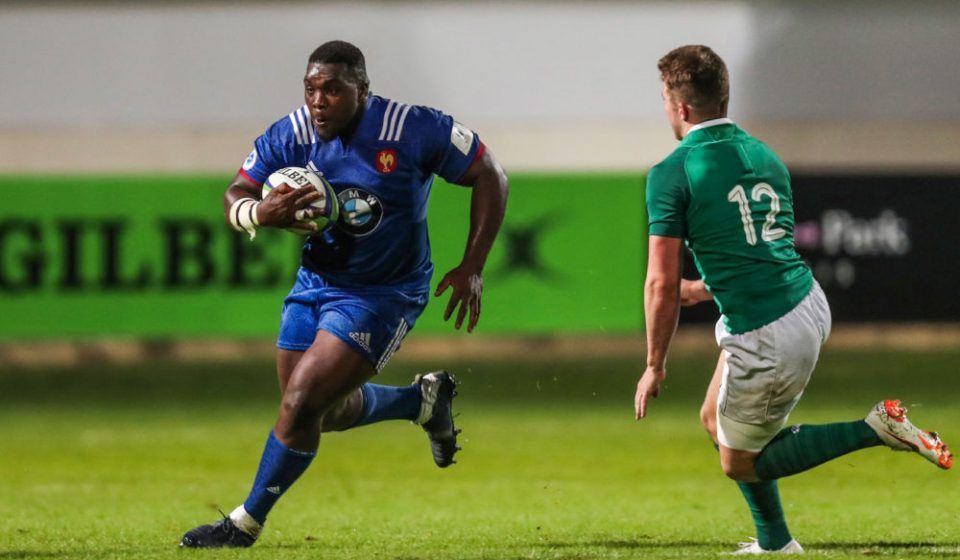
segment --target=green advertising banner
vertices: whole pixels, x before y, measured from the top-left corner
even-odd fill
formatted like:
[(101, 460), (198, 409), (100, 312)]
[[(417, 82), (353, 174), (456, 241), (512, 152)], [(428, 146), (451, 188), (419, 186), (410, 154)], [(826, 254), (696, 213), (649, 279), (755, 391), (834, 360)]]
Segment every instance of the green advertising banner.
[[(264, 227), (253, 242), (223, 224), (222, 195), (229, 176), (0, 176), (4, 199), (0, 214), (0, 339), (127, 337), (217, 338), (276, 335), (281, 301), (292, 284), (298, 263), (302, 236)], [(645, 261), (643, 176), (624, 174), (544, 175), (513, 174), (506, 221), (486, 267), (483, 311), (477, 333), (525, 334), (631, 332), (642, 329), (642, 272)], [(435, 267), (434, 284), (461, 259), (469, 224), (470, 190), (436, 181), (430, 203), (429, 222)], [(441, 320), (448, 294), (430, 303), (415, 331), (435, 334), (456, 332)]]

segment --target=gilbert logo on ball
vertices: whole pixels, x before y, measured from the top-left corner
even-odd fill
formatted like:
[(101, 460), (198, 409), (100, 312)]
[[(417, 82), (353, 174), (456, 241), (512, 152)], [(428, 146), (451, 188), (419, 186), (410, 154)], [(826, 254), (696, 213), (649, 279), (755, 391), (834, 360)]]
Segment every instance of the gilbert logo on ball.
[[(313, 219), (321, 232), (337, 220), (339, 216), (339, 205), (336, 193), (328, 181), (319, 174), (303, 167), (286, 167), (273, 172), (262, 186), (262, 198), (266, 198), (273, 189), (284, 183), (293, 188), (313, 187), (324, 196), (310, 204), (317, 214)], [(285, 229), (289, 231), (301, 234), (314, 233), (309, 229), (296, 224)]]

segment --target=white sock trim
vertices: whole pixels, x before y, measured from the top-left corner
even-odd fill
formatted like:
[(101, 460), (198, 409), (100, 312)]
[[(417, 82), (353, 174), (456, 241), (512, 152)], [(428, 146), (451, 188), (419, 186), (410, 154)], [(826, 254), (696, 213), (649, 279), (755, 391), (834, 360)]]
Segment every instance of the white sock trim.
[(235, 526), (255, 539), (258, 537), (262, 529), (262, 525), (255, 520), (245, 509), (242, 504), (241, 504), (230, 513), (229, 517)]

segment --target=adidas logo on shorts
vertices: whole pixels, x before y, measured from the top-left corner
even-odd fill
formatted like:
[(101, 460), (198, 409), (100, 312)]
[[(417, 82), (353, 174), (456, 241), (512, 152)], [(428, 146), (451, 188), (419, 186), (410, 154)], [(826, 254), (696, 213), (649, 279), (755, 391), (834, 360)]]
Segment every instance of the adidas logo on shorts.
[(360, 345), (363, 349), (370, 353), (371, 350), (370, 346), (371, 334), (368, 332), (350, 332), (349, 334), (350, 338)]

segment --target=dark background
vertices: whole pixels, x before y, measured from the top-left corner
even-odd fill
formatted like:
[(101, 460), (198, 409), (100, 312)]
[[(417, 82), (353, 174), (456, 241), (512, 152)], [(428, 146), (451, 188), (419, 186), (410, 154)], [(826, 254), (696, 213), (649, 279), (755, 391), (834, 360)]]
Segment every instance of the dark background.
[[(960, 177), (956, 175), (876, 175), (799, 173), (792, 176), (795, 214), (795, 239), (798, 251), (812, 269), (828, 296), (835, 322), (862, 322), (875, 321), (912, 322), (916, 321), (953, 322), (960, 320), (960, 300), (954, 295), (960, 269)], [(710, 303), (683, 309), (681, 319), (685, 322), (715, 322), (719, 314), (716, 306)], [(684, 276), (695, 279), (696, 269), (688, 252)]]

